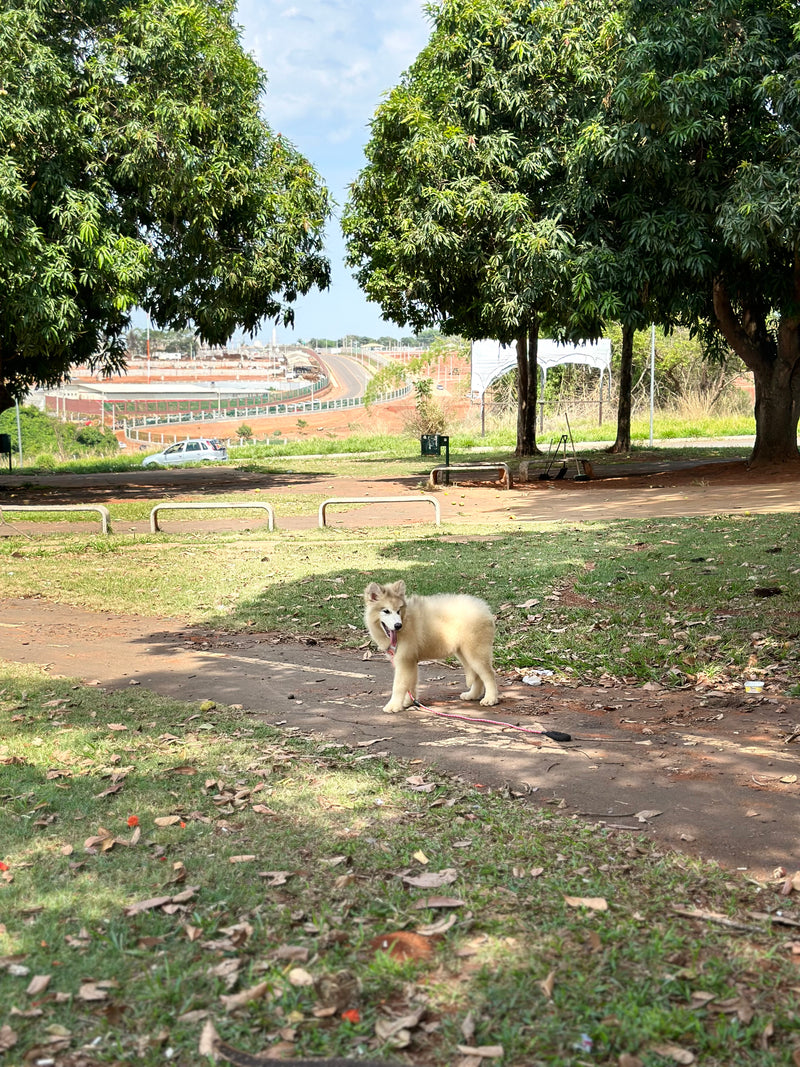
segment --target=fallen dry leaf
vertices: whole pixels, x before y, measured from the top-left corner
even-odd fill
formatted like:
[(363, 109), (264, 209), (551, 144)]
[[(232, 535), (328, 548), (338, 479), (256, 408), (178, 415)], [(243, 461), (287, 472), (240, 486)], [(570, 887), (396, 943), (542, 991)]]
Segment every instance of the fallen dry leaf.
[(123, 914), (127, 917), (131, 917), (146, 911), (162, 908), (169, 913), (174, 913), (174, 911), (181, 910), (181, 906), (191, 900), (195, 895), (199, 887), (191, 886), (180, 893), (170, 896), (163, 896), (151, 898), (133, 904), (124, 909)]
[(416, 1011), (398, 1018), (381, 1018), (376, 1022), (375, 1029), (376, 1037), (383, 1043), (391, 1042), (392, 1046), (396, 1048), (406, 1047), (411, 1041), (411, 1030), (417, 1026), (425, 1013), (426, 1008), (422, 1007)]
[(250, 1003), (264, 998), (269, 990), (269, 982), (262, 982), (249, 989), (243, 990), (238, 993), (229, 995), (221, 995), (220, 999), (226, 1011), (233, 1011), (245, 1007)]
[(25, 992), (30, 996), (35, 996), (40, 994), (46, 990), (51, 980), (52, 975), (36, 975), (31, 980)]
[(0, 1028), (0, 1053), (7, 1051), (15, 1045), (17, 1041), (17, 1034), (8, 1024), (3, 1024)]
[(204, 1025), (201, 1034), (198, 1050), (201, 1056), (206, 1056), (216, 1060), (216, 1046), (219, 1041), (219, 1037), (212, 1021), (208, 1020)]
[(555, 983), (556, 972), (555, 970), (551, 970), (545, 979), (538, 983), (544, 994), (548, 1000), (552, 999), (552, 996)]
[(108, 830), (102, 827), (98, 827), (97, 834), (86, 839), (84, 843), (84, 850), (91, 853), (95, 853), (99, 850), (103, 852), (112, 848), (116, 842), (115, 836)]
[(291, 945), (282, 945), (274, 951), (271, 955), (274, 959), (301, 962), (306, 962), (311, 952), (307, 946)]
[(221, 961), (215, 965), (211, 966), (207, 969), (207, 974), (211, 977), (216, 977), (222, 979), (230, 990), (238, 979), (238, 975), (242, 964), (239, 959), (231, 958)]
[(406, 778), (407, 783), (414, 791), (421, 792), (432, 792), (436, 787), (436, 783), (430, 782), (426, 782), (422, 775), (416, 775)]
[(240, 948), (246, 944), (252, 936), (253, 932), (253, 926), (249, 923), (245, 922), (241, 922), (231, 926), (222, 928), (221, 932), (227, 936), (236, 948)]
[(451, 913), (445, 918), (441, 918), (438, 922), (422, 925), (417, 928), (416, 932), (426, 937), (441, 935), (451, 928), (457, 922), (457, 918), (455, 914)]
[(564, 900), (567, 905), (571, 907), (584, 907), (598, 911), (608, 911), (608, 905), (606, 899), (601, 897), (582, 897), (564, 896)]
[(108, 998), (108, 987), (116, 985), (116, 983), (106, 982), (84, 982), (80, 987), (77, 995), (79, 999), (88, 1002), (104, 1000)]
[(654, 818), (664, 813), (659, 810), (650, 810), (646, 809), (639, 812), (635, 813), (634, 817), (638, 819), (641, 822), (646, 822), (649, 818)]
[(124, 914), (129, 917), (148, 910), (156, 909), (171, 901), (172, 897), (168, 895), (150, 898), (131, 905), (124, 910)]
[(292, 986), (299, 988), (313, 986), (314, 980), (311, 974), (303, 968), (297, 967), (290, 969), (287, 975), (287, 979)]
[(269, 879), (268, 883), (269, 887), (276, 887), (285, 884), (288, 878), (291, 877), (293, 872), (287, 871), (261, 871), (257, 873), (259, 877)]
[(464, 906), (466, 902), (459, 898), (435, 895), (431, 895), (415, 902), (413, 906), (414, 910), (424, 910), (430, 908), (456, 908)]
[(665, 1045), (652, 1046), (652, 1051), (666, 1058), (672, 1059), (676, 1063), (685, 1067), (695, 1063), (696, 1059), (695, 1055), (689, 1050), (673, 1044), (663, 1044)]
[(459, 876), (455, 869), (449, 868), (438, 872), (424, 872), (419, 875), (406, 875), (401, 880), (407, 885), (419, 888), (435, 888), (455, 882)]
[(491, 1046), (472, 1046), (458, 1045), (457, 1050), (461, 1055), (477, 1056), (482, 1059), (489, 1058), (499, 1058), (503, 1056), (504, 1052), (503, 1046), (499, 1045)]
[(102, 791), (93, 795), (95, 799), (98, 799), (117, 794), (123, 789), (123, 782), (117, 782), (119, 783), (113, 784)]

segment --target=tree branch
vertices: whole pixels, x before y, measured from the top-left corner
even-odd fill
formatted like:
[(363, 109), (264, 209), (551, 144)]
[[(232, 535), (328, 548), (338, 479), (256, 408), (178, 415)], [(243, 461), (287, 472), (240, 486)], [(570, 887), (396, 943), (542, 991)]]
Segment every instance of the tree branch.
[(718, 328), (730, 346), (740, 357), (749, 369), (755, 372), (765, 367), (764, 353), (754, 341), (734, 311), (727, 288), (722, 280), (718, 278), (713, 281), (713, 307)]

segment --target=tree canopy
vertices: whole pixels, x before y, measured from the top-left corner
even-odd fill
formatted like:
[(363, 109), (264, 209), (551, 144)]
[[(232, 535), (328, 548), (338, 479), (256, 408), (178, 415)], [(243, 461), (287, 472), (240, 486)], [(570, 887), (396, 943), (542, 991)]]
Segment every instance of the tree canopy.
[(638, 255), (661, 266), (663, 280), (680, 295), (679, 319), (701, 334), (712, 350), (727, 342), (754, 374), (756, 392), (754, 464), (798, 460), (797, 431), (800, 396), (800, 261), (798, 254), (800, 186), (800, 18), (795, 0), (756, 3), (752, 0), (677, 0), (666, 7), (652, 0), (629, 0), (623, 25), (624, 43), (608, 107), (586, 131), (581, 149), (589, 178), (611, 169), (631, 190), (625, 223), (627, 241)]
[(756, 462), (797, 461), (797, 428), (800, 409), (800, 208), (800, 18), (795, 0), (673, 0), (470, 0), (444, 0), (430, 9), (435, 23), (430, 43), (376, 114), (366, 160), (344, 217), (351, 263), (362, 286), (393, 321), (420, 326), (437, 320), (469, 337), (490, 336), (508, 342), (539, 322), (557, 338), (596, 337), (607, 321), (620, 321), (630, 350), (632, 331), (653, 321), (668, 329), (682, 323), (701, 336), (710, 354), (730, 346), (755, 374)]
[(34, 384), (56, 384), (80, 361), (109, 371), (124, 365), (125, 335), (134, 306), (146, 309), (157, 327), (180, 329), (190, 326), (209, 342), (224, 343), (237, 327), (252, 331), (266, 318), (294, 321), (292, 305), (298, 295), (329, 284), (329, 265), (322, 252), (323, 227), (330, 210), (328, 194), (309, 162), (285, 138), (273, 134), (258, 112), (266, 76), (242, 49), (228, 0), (7, 0), (0, 19), (0, 410)]
[(565, 151), (569, 129), (577, 125), (595, 95), (609, 86), (605, 49), (609, 4), (585, 3), (576, 15), (575, 5), (506, 0), (446, 0), (435, 9), (435, 27), (429, 44), (400, 84), (377, 111), (367, 152), (368, 164), (353, 187), (343, 221), (351, 261), (360, 284), (392, 320), (417, 326), (435, 321), (472, 339), (492, 337), (506, 343), (516, 342), (519, 382), (517, 454), (535, 452), (536, 348), (540, 324), (555, 336), (574, 340), (599, 336), (610, 295), (604, 290), (598, 300), (588, 286), (576, 297), (576, 263), (582, 252), (580, 198), (570, 184)]

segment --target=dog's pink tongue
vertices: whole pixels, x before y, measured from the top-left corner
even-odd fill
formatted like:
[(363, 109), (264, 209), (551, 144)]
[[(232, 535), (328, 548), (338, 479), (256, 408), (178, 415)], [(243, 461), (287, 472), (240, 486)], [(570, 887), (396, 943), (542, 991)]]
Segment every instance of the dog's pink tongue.
[(391, 630), (389, 637), (389, 647), (391, 651), (395, 651), (397, 644), (397, 630)]

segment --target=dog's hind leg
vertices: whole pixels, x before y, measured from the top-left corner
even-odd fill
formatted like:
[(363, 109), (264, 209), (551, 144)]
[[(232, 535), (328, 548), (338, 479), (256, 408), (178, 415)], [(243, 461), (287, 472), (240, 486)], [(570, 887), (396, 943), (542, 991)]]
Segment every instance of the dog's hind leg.
[(467, 688), (468, 689), (460, 694), (460, 698), (466, 701), (479, 700), (484, 694), (484, 686), (479, 676), (465, 660), (462, 655), (457, 656), (464, 669)]
[(499, 701), (496, 677), (491, 662), (491, 652), (483, 649), (478, 649), (467, 653), (462, 650), (459, 654), (459, 658), (464, 666), (468, 684), (470, 688), (460, 696), (465, 700), (480, 700), (481, 706), (495, 706)]

